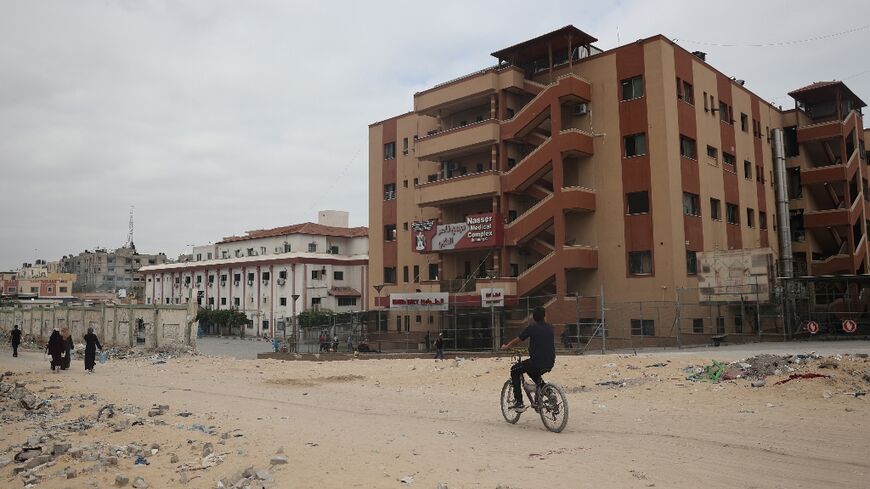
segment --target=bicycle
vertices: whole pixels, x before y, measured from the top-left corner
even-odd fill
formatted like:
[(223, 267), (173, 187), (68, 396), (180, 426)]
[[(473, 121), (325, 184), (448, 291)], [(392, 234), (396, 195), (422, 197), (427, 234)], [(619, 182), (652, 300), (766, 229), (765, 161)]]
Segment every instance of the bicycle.
[[(549, 431), (557, 433), (561, 432), (567, 424), (568, 418), (568, 405), (567, 400), (562, 390), (558, 385), (547, 382), (541, 378), (541, 384), (526, 381), (525, 375), (522, 376), (522, 387), (530, 402), (530, 407), (539, 414), (544, 425)], [(515, 403), (512, 381), (508, 379), (504, 384), (501, 393), (501, 408), (503, 416), (508, 423), (515, 424), (519, 419), (522, 413), (510, 409)], [(523, 351), (514, 351), (512, 356), (515, 360), (514, 365), (522, 360)]]

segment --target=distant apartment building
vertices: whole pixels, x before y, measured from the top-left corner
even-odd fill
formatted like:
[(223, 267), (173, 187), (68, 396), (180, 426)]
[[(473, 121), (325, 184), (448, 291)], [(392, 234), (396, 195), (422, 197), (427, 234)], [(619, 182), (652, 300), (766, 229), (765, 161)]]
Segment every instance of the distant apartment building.
[(3, 298), (19, 300), (58, 302), (73, 300), (72, 291), (75, 275), (57, 272), (58, 262), (47, 262), (43, 260), (37, 260), (33, 263), (24, 263), (18, 271), (0, 273), (0, 290)]
[(166, 255), (162, 253), (154, 254), (140, 254), (134, 246), (117, 248), (113, 252), (105, 249), (87, 250), (77, 255), (64, 256), (60, 261), (60, 269), (66, 273), (72, 273), (76, 275), (76, 281), (74, 285), (74, 292), (116, 292), (122, 289), (127, 290), (128, 296), (132, 294), (141, 297), (143, 282), (139, 269), (143, 266), (161, 264), (168, 261)]
[[(744, 81), (724, 74), (707, 62), (705, 53), (687, 51), (661, 34), (604, 51), (594, 46), (595, 37), (569, 26), (495, 52), (496, 65), (414, 94), (413, 111), (369, 125), (369, 211), (372, 233), (369, 280), (379, 291), (369, 299), (369, 307), (385, 310), (383, 328), (399, 331), (455, 328), (467, 331), (505, 318), (511, 332), (526, 322), (528, 307), (543, 304), (552, 323), (573, 324), (581, 308), (595, 319), (602, 309), (594, 303), (604, 294), (608, 303), (673, 300), (676, 288), (690, 291), (686, 300), (699, 302), (699, 253), (759, 250), (776, 261), (780, 252), (777, 222), (789, 220), (799, 274), (867, 273), (867, 164), (862, 114), (864, 103), (841, 82), (816, 83), (791, 92), (796, 107), (783, 111), (746, 88)], [(624, 339), (637, 335), (666, 338), (674, 334), (674, 316), (646, 319), (626, 313), (624, 320), (608, 319), (613, 336)], [(775, 196), (775, 129), (784, 129), (790, 212), (778, 217)], [(698, 318), (689, 330), (716, 334), (743, 330), (734, 309), (712, 323)], [(390, 299), (412, 293), (427, 303), (444, 301), (443, 313), (411, 312)], [(487, 293), (495, 289), (507, 313), (490, 320)]]
[(190, 261), (145, 267), (141, 270), (145, 278), (145, 304), (183, 304), (195, 299), (202, 307), (217, 309), (236, 309), (245, 313), (250, 321), (246, 334), (290, 335), (293, 318), (303, 311), (314, 309), (328, 309), (335, 312), (351, 312), (365, 309), (368, 259), (368, 227), (348, 227), (348, 213), (339, 211), (320, 211), (317, 223), (309, 222), (274, 228), (249, 231), (243, 235), (227, 237), (212, 245), (194, 246)]

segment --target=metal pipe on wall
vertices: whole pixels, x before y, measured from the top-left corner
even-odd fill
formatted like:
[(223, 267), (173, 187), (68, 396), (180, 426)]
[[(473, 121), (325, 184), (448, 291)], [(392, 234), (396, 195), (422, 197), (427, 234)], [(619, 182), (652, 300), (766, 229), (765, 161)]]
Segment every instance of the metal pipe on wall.
[(793, 277), (793, 261), (790, 226), (788, 198), (786, 175), (784, 142), (782, 129), (776, 127), (773, 131), (773, 159), (775, 174), (777, 208), (779, 237), (780, 269), (781, 276), (788, 278)]

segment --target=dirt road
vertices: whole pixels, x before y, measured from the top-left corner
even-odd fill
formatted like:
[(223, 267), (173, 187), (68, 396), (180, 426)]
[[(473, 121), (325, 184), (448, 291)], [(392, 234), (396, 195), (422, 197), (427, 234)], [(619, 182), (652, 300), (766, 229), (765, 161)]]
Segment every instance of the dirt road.
[[(531, 488), (551, 487), (594, 488), (862, 488), (870, 478), (870, 401), (857, 392), (870, 390), (870, 383), (860, 377), (870, 369), (867, 357), (841, 357), (836, 368), (818, 369), (819, 360), (800, 368), (833, 376), (772, 385), (789, 373), (768, 377), (765, 387), (753, 388), (745, 379), (716, 383), (687, 381), (684, 366), (709, 364), (713, 353), (667, 355), (560, 357), (550, 379), (569, 391), (570, 421), (563, 434), (548, 433), (531, 410), (515, 426), (503, 422), (498, 405), (499, 389), (506, 378), (510, 359), (447, 360), (363, 360), (343, 362), (289, 362), (187, 356), (155, 364), (149, 359), (111, 361), (88, 376), (77, 363), (72, 371), (51, 375), (40, 353), (26, 352), (16, 360), (2, 350), (0, 371), (14, 372), (4, 380), (23, 382), (42, 398), (57, 396), (54, 406), (72, 402), (71, 410), (53, 422), (80, 417), (95, 418), (100, 405), (128, 406), (128, 419), (145, 421), (116, 431), (107, 423), (97, 423), (80, 434), (65, 435), (73, 447), (102, 440), (113, 445), (160, 445), (147, 466), (133, 466), (133, 457), (120, 457), (117, 467), (64, 455), (46, 470), (39, 487), (110, 487), (117, 472), (141, 477), (153, 487), (179, 487), (181, 478), (190, 478), (189, 487), (214, 488), (217, 481), (249, 466), (266, 469), (272, 456), (283, 451), (290, 463), (269, 467), (273, 478), (259, 483), (266, 487), (434, 487)], [(0, 456), (12, 458), (39, 423), (33, 420), (10, 424), (4, 420), (0, 437)], [(192, 470), (202, 463), (203, 447), (210, 441), (223, 460), (214, 467)], [(0, 469), (0, 487), (23, 487), (11, 464)], [(167, 413), (148, 418), (145, 413), (152, 404), (169, 405)], [(49, 477), (67, 467), (78, 469), (75, 480)], [(95, 393), (95, 401), (69, 401), (70, 396)], [(189, 429), (196, 424), (215, 427), (213, 435)], [(623, 388), (595, 385), (613, 379)]]

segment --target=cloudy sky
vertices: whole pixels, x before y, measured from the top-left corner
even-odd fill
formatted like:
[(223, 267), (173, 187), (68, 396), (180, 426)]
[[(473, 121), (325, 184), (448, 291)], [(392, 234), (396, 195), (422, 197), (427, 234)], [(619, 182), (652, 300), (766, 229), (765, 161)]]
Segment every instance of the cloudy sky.
[(350, 210), (352, 225), (367, 225), (367, 124), (410, 110), (413, 92), (494, 63), (488, 53), (571, 23), (597, 37), (603, 50), (660, 32), (688, 48), (706, 51), (710, 62), (725, 73), (747, 80), (747, 87), (772, 102), (789, 106), (788, 90), (822, 79), (843, 79), (860, 96), (870, 101), (870, 66), (866, 63), (870, 34), (870, 1), (838, 1), (835, 8), (822, 3), (798, 1), (704, 2), (693, 1), (545, 2), (546, 10), (526, 1), (339, 2), (242, 0), (90, 0), (66, 1), (0, 0), (0, 269), (11, 269), (37, 258), (51, 260), (89, 248), (121, 246), (126, 241), (129, 207), (135, 205), (135, 241), (140, 252), (163, 251), (174, 257), (192, 243), (203, 244), (246, 230), (316, 220), (317, 209)]

